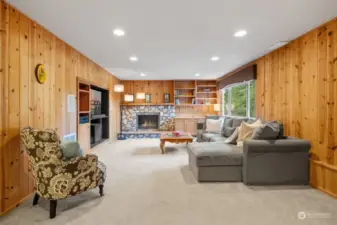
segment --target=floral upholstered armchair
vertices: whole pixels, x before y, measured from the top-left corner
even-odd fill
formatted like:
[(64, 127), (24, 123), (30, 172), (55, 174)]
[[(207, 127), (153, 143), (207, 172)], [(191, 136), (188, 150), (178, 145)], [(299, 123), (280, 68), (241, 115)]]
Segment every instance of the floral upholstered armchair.
[(63, 156), (60, 147), (60, 139), (56, 132), (52, 130), (39, 130), (28, 127), (21, 130), (21, 141), (29, 157), (29, 162), (35, 182), (36, 193), (33, 201), (33, 205), (37, 204), (40, 197), (50, 200), (50, 218), (54, 218), (56, 215), (57, 200), (76, 195), (87, 190), (99, 187), (99, 192), (102, 197), (103, 195), (103, 184), (105, 180), (105, 166), (103, 163), (99, 162), (97, 156), (88, 154), (84, 156), (74, 158), (70, 160), (66, 160)]

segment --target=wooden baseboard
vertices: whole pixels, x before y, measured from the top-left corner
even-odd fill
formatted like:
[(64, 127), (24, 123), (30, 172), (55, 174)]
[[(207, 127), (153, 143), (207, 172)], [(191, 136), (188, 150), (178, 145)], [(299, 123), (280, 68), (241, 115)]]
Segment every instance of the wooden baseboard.
[(332, 165), (325, 162), (316, 160), (310, 159), (311, 162), (315, 164), (326, 168), (330, 170), (332, 170), (336, 172), (337, 172), (337, 166)]
[(17, 207), (23, 202), (30, 197), (32, 197), (30, 196), (34, 193), (32, 193), (22, 199), (17, 203), (7, 208), (5, 211), (1, 212), (0, 211), (0, 216), (2, 216), (6, 214), (12, 210), (13, 209)]
[(310, 185), (316, 189), (317, 189), (325, 193), (326, 194), (327, 194), (335, 198), (337, 198), (337, 194), (333, 193), (328, 190), (323, 188), (324, 187), (318, 186), (317, 186), (314, 184), (310, 182)]
[(327, 162), (311, 159), (310, 160), (310, 185), (315, 188), (335, 198), (337, 198), (337, 166), (326, 163)]

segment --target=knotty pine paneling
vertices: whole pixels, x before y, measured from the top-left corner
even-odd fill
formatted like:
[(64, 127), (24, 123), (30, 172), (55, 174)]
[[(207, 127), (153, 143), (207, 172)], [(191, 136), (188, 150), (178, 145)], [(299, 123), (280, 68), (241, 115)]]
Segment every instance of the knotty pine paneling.
[[(119, 111), (120, 95), (113, 92), (113, 85), (119, 82), (119, 80), (55, 36), (41, 26), (37, 24), (15, 9), (0, 0), (0, 33), (1, 41), (0, 50), (1, 54), (0, 67), (0, 178), (0, 214), (12, 208), (34, 191), (34, 183), (29, 171), (27, 156), (20, 147), (19, 133), (21, 128), (28, 126), (39, 128), (49, 128), (57, 130), (61, 137), (66, 134), (76, 132), (76, 113), (67, 113), (67, 95), (72, 94), (76, 95), (77, 77), (87, 80), (110, 91), (111, 108), (110, 113), (111, 122), (110, 127), (111, 138), (115, 138), (119, 128)], [(46, 82), (42, 85), (37, 82), (34, 74), (36, 65), (42, 62), (46, 68), (48, 75)]]
[(258, 67), (256, 86), (256, 111), (258, 116), (266, 120), (279, 120), (283, 122), (285, 126), (285, 134), (309, 140), (312, 145), (311, 152), (310, 175), (310, 181), (311, 185), (337, 198), (337, 117), (337, 20), (334, 20), (306, 34), (291, 42), (287, 45), (261, 58), (256, 61)]
[[(174, 80), (145, 80), (147, 81), (139, 80), (122, 80), (121, 83), (124, 84), (124, 89), (125, 87), (124, 93), (129, 93), (134, 94), (134, 103), (145, 103), (145, 100), (136, 99), (136, 93), (139, 92), (147, 93), (151, 94), (152, 99), (151, 103), (160, 104), (164, 104), (164, 93), (170, 93), (170, 103), (174, 103)], [(195, 115), (218, 114), (218, 112), (215, 112), (213, 105), (209, 106), (205, 105), (206, 106), (176, 106), (176, 112), (177, 116)], [(123, 99), (123, 94), (122, 97)]]
[[(173, 81), (171, 80), (145, 80), (147, 81), (139, 80), (122, 80), (121, 83), (124, 84), (124, 89), (125, 87), (124, 93), (131, 93), (135, 95), (137, 93), (141, 93), (139, 92), (151, 94), (151, 103), (159, 104), (163, 104), (164, 102), (164, 94), (169, 92), (170, 96), (170, 102), (173, 103), (174, 101)], [(134, 96), (134, 103), (145, 103), (145, 100), (142, 100), (136, 99), (136, 96)]]

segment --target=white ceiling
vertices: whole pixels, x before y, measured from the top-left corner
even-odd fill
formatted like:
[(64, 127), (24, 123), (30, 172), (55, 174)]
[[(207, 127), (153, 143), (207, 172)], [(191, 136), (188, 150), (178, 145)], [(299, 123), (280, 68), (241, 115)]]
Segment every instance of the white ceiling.
[[(106, 68), (121, 79), (195, 79), (194, 73), (200, 73), (199, 79), (207, 79), (216, 78), (270, 51), (269, 47), (280, 41), (291, 40), (329, 20), (337, 16), (337, 0), (331, 0), (164, 0), (8, 0), (11, 4), (97, 63)], [(116, 37), (112, 34), (112, 30), (117, 27), (123, 28), (127, 34), (123, 37)], [(240, 29), (247, 29), (248, 35), (243, 38), (233, 38), (233, 33)], [(128, 57), (135, 55), (139, 58), (139, 62), (130, 62)], [(220, 60), (216, 62), (209, 61), (212, 55), (220, 56)], [(146, 73), (147, 77), (141, 77), (140, 72)]]

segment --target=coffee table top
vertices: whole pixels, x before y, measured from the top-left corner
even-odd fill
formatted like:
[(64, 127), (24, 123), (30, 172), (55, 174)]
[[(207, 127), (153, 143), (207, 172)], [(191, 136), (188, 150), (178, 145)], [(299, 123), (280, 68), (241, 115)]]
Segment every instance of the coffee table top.
[(175, 136), (171, 133), (173, 132), (168, 132), (166, 133), (162, 133), (160, 137), (160, 140), (170, 140), (174, 139), (177, 140), (175, 139), (189, 140), (193, 140), (193, 136), (188, 132), (183, 133), (179, 136)]

